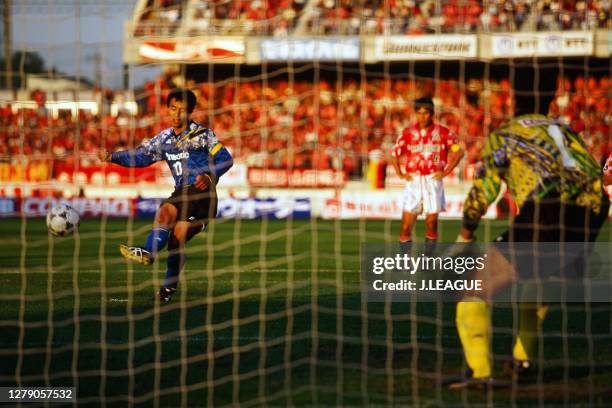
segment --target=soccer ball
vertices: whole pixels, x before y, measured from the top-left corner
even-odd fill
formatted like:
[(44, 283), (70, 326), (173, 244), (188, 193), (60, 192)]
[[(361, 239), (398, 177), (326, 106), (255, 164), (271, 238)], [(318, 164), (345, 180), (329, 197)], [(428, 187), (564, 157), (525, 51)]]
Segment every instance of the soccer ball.
[(68, 236), (74, 233), (80, 224), (80, 217), (77, 211), (68, 205), (61, 204), (52, 208), (48, 213), (46, 219), (47, 226), (50, 233), (55, 236), (63, 237)]

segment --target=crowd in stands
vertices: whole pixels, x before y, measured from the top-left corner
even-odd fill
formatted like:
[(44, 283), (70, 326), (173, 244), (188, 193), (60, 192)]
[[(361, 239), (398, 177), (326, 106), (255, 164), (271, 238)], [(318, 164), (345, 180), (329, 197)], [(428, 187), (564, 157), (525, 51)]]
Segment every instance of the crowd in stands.
[(365, 1), (337, 0), (317, 0), (316, 16), (308, 23), (312, 31), (319, 34), (405, 34), (444, 33), (504, 32), (554, 30), (587, 30), (610, 27), (610, 4), (609, 0), (599, 1), (525, 0), (497, 0), (493, 1), (459, 0), (422, 1), (406, 0), (369, 0)]
[(582, 0), (578, 1), (548, 0), (536, 2), (535, 16), (536, 26), (537, 30), (592, 30), (597, 28), (608, 29), (612, 28), (611, 14), (610, 13), (611, 4), (610, 0)]
[(141, 14), (134, 34), (138, 36), (159, 34), (164, 35), (174, 34), (183, 20), (184, 33), (189, 35), (240, 34), (286, 36), (303, 22), (303, 29), (296, 34), (326, 35), (401, 34), (499, 32), (555, 30), (590, 30), (598, 28), (612, 28), (610, 12), (611, 0), (492, 0), (488, 1), (466, 0), (238, 0), (209, 1), (198, 0), (149, 0), (145, 9)]
[[(286, 35), (295, 26), (301, 11), (308, 0), (223, 0), (219, 1), (197, 0), (148, 0), (146, 7), (140, 14), (134, 32), (134, 36), (186, 34), (191, 35), (224, 35), (239, 34), (268, 35)], [(184, 30), (179, 31), (182, 23)]]
[(481, 1), (469, 0), (425, 1), (419, 2), (411, 0), (377, 0), (362, 2), (355, 2), (348, 0), (342, 0), (337, 3), (332, 0), (317, 0), (316, 17), (310, 21), (310, 31), (319, 34), (330, 34), (334, 33), (351, 35), (366, 34), (405, 34), (409, 35), (431, 33), (475, 32), (479, 30), (496, 31), (518, 31), (527, 19), (530, 12), (529, 6), (521, 1), (506, 1), (494, 2), (486, 8)]
[(235, 0), (214, 2), (202, 0), (193, 0), (191, 4), (194, 8), (193, 21), (193, 28), (191, 24), (187, 29), (191, 35), (215, 33), (232, 34), (248, 33), (258, 35), (273, 35), (278, 36), (287, 35), (289, 31), (293, 29), (307, 0), (265, 0), (243, 1)]
[(166, 36), (175, 34), (182, 23), (184, 8), (186, 2), (182, 0), (147, 0), (144, 8), (138, 12), (137, 19), (137, 24), (134, 31), (134, 36), (149, 36), (162, 35)]
[[(324, 81), (318, 83), (269, 79), (265, 85), (261, 81), (217, 84), (196, 84), (188, 80), (186, 85), (197, 92), (199, 104), (192, 118), (213, 128), (220, 138), (232, 151), (237, 160), (255, 167), (288, 168), (342, 169), (356, 177), (360, 177), (369, 152), (376, 149), (389, 151), (399, 132), (413, 120), (412, 100), (423, 95), (434, 95), (437, 108), (437, 119), (457, 134), (467, 153), (466, 163), (474, 163), (478, 160), (484, 137), (512, 114), (509, 80), (491, 81), (472, 79), (462, 83), (452, 80), (437, 80), (371, 79), (366, 82), (351, 80), (335, 83)], [(23, 161), (22, 153), (30, 160), (73, 162), (77, 156), (82, 167), (96, 163), (95, 155), (99, 148), (118, 149), (132, 148), (167, 126), (165, 102), (154, 92), (155, 86), (151, 82), (146, 86), (147, 97), (143, 98), (141, 112), (136, 117), (123, 113), (101, 117), (82, 111), (77, 119), (67, 112), (53, 119), (43, 109), (14, 112), (9, 105), (0, 108), (0, 161)], [(581, 133), (598, 160), (611, 150), (610, 78), (580, 77), (573, 80), (560, 81), (558, 95), (552, 107), (552, 113)], [(159, 82), (164, 95), (173, 85), (169, 78), (162, 78)]]

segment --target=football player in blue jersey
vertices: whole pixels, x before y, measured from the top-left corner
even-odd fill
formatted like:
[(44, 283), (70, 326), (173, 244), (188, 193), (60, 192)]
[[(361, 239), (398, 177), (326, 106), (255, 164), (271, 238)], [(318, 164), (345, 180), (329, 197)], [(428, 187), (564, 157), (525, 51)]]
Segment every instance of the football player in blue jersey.
[(164, 303), (169, 301), (177, 289), (178, 277), (185, 260), (184, 248), (187, 241), (203, 230), (216, 215), (217, 209), (216, 185), (220, 177), (229, 170), (233, 163), (231, 154), (219, 141), (213, 131), (190, 120), (190, 116), (196, 105), (196, 96), (191, 90), (177, 89), (168, 94), (167, 103), (172, 127), (164, 130), (150, 140), (145, 141), (135, 149), (109, 152), (102, 149), (99, 154), (100, 160), (128, 167), (146, 167), (158, 161), (165, 160), (169, 167), (175, 181), (175, 189), (171, 196), (162, 203), (156, 214), (153, 228), (148, 236), (144, 247), (134, 247), (120, 244), (120, 252), (125, 258), (149, 266), (157, 254), (167, 246), (169, 252), (166, 275), (163, 285), (154, 298)]

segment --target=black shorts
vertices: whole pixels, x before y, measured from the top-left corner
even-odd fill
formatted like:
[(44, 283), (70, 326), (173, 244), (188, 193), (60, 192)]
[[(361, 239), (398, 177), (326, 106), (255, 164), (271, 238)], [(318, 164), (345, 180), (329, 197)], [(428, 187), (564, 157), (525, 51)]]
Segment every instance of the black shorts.
[(573, 204), (561, 203), (558, 197), (550, 197), (537, 201), (527, 201), (521, 209), (520, 213), (512, 222), (509, 229), (495, 240), (500, 251), (517, 269), (521, 278), (546, 277), (557, 277), (580, 278), (592, 249), (591, 243), (595, 242), (601, 228), (608, 216), (609, 208), (609, 201), (604, 202), (598, 214), (586, 207)]
[(561, 203), (558, 197), (552, 196), (536, 201), (530, 200), (525, 203), (521, 209), (519, 215), (515, 217), (509, 229), (495, 240), (499, 242), (594, 242), (602, 226), (608, 217), (609, 203), (607, 199), (597, 214), (591, 209), (573, 204)]
[(216, 217), (218, 201), (215, 186), (211, 185), (207, 190), (203, 191), (198, 189), (193, 185), (177, 188), (168, 199), (164, 200), (162, 204), (169, 203), (178, 209), (177, 221), (187, 221), (191, 222), (200, 221), (207, 225), (207, 221)]

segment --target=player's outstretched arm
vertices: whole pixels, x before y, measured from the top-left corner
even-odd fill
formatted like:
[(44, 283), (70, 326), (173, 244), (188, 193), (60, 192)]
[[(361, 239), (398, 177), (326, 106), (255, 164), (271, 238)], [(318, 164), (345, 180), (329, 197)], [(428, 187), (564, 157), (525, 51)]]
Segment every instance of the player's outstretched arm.
[(104, 149), (98, 152), (98, 158), (103, 162), (108, 162), (120, 165), (124, 167), (131, 167), (135, 168), (146, 167), (158, 161), (153, 155), (147, 154), (142, 146), (135, 149), (110, 152)]
[(149, 140), (145, 141), (135, 149), (121, 150), (110, 152), (105, 149), (101, 149), (98, 153), (98, 158), (103, 162), (109, 162), (123, 166), (135, 168), (146, 167), (162, 159), (160, 148), (162, 134), (158, 134), (158, 135)]
[(485, 168), (474, 181), (473, 185), (469, 192), (464, 203), (462, 227), (461, 235), (466, 239), (471, 239), (475, 230), (476, 230), (482, 217), (486, 213), (488, 208), (496, 199), (501, 189), (501, 179), (494, 169)]
[(110, 162), (112, 157), (112, 153), (106, 149), (103, 148), (103, 149), (98, 150), (97, 155), (98, 158), (100, 162), (104, 163), (105, 162)]
[(482, 165), (464, 202), (463, 209), (462, 229), (458, 241), (462, 242), (472, 240), (474, 233), (478, 226), (481, 218), (486, 213), (488, 208), (496, 199), (501, 189), (502, 180), (499, 174), (499, 168), (507, 165), (508, 158), (505, 151), (505, 146), (500, 138), (495, 133), (491, 133), (486, 139), (484, 148), (482, 152)]

